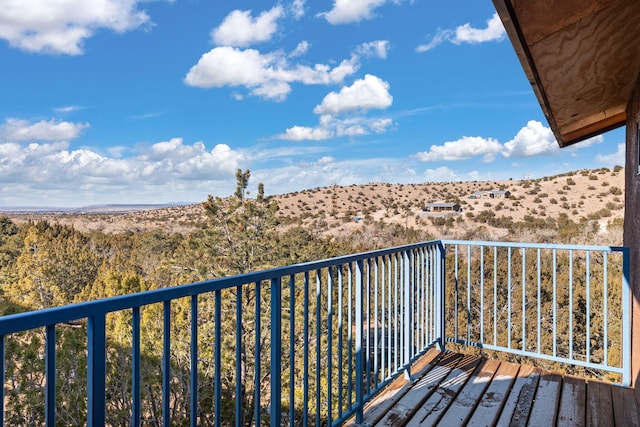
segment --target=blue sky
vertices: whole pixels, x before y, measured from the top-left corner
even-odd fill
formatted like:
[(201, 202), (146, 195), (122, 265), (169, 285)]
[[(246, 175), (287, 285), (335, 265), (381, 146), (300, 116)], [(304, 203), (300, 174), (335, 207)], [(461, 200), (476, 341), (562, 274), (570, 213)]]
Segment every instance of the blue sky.
[(267, 194), (279, 194), (308, 188), (376, 182), (407, 183), (534, 178), (582, 168), (610, 167), (623, 164), (624, 132), (622, 128), (560, 151), (490, 0), (451, 2), (388, 0), (281, 1), (127, 0), (0, 0), (0, 206), (80, 206), (108, 203), (200, 202), (209, 194), (225, 196), (234, 192), (236, 168), (252, 170), (252, 188), (262, 181)]

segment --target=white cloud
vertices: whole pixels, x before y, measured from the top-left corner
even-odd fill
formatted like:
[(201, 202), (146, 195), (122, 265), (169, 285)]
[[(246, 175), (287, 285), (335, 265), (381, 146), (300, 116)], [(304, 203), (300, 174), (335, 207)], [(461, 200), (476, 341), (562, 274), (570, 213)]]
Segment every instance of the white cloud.
[(277, 136), (280, 139), (292, 141), (301, 141), (306, 140), (315, 141), (326, 140), (331, 138), (335, 135), (330, 130), (321, 128), (314, 128), (302, 126), (293, 126), (285, 131), (285, 133)]
[(298, 57), (304, 55), (308, 50), (310, 46), (310, 44), (306, 41), (301, 41), (296, 47), (289, 55), (289, 57)]
[[(365, 44), (357, 47), (349, 59), (342, 60), (335, 68), (325, 64), (317, 64), (310, 66), (290, 63), (283, 51), (276, 51), (264, 54), (254, 49), (242, 49), (229, 46), (216, 47), (201, 56), (197, 64), (192, 67), (184, 78), (184, 83), (190, 86), (203, 88), (244, 86), (249, 90), (251, 95), (278, 101), (285, 99), (291, 89), (289, 84), (298, 83), (307, 85), (330, 84), (335, 84), (343, 82), (345, 78), (357, 72), (360, 66), (360, 59), (363, 54), (370, 56), (379, 56), (386, 52), (386, 41), (377, 41), (369, 45)], [(299, 46), (302, 50), (305, 44)]]
[(83, 109), (84, 108), (80, 106), (76, 106), (70, 105), (72, 106), (57, 107), (52, 110), (58, 113), (69, 113)]
[[(494, 138), (474, 137), (463, 137), (459, 140), (446, 142), (442, 145), (432, 145), (429, 150), (415, 154), (416, 159), (429, 162), (465, 160), (480, 156), (484, 162), (493, 162), (498, 154), (504, 158), (519, 158), (560, 154), (560, 149), (551, 130), (538, 121), (530, 120), (526, 126), (520, 129), (514, 138), (503, 144)], [(601, 137), (595, 137), (584, 142), (571, 147), (566, 151), (574, 151), (587, 147), (601, 141)]]
[(445, 142), (443, 145), (432, 145), (428, 151), (417, 153), (416, 158), (421, 161), (431, 162), (464, 160), (479, 156), (483, 156), (483, 161), (488, 162), (493, 161), (496, 154), (500, 153), (503, 148), (501, 144), (493, 138), (471, 137), (465, 136), (458, 140)]
[(105, 29), (121, 33), (149, 25), (150, 19), (146, 12), (138, 9), (139, 0), (65, 0), (61, 1), (39, 0), (5, 0), (0, 8), (0, 38), (7, 40), (11, 46), (30, 52), (53, 54), (78, 55), (83, 54), (83, 42), (101, 29)]
[(68, 142), (19, 144), (14, 142), (0, 143), (0, 183), (13, 186), (14, 191), (0, 194), (0, 203), (10, 203), (16, 199), (15, 188), (19, 185), (25, 188), (31, 200), (36, 200), (37, 204), (56, 203), (56, 198), (72, 200), (77, 204), (99, 203), (122, 203), (151, 202), (150, 197), (164, 197), (154, 202), (175, 201), (176, 194), (198, 201), (217, 188), (220, 181), (232, 182), (235, 171), (246, 160), (245, 155), (224, 144), (218, 144), (211, 150), (207, 150), (203, 142), (186, 145), (180, 137), (165, 141), (159, 142), (143, 149), (131, 157), (121, 157), (123, 150), (107, 150), (110, 155), (102, 155), (87, 149), (70, 150)]
[(468, 23), (458, 27), (454, 30), (447, 29), (443, 30), (439, 30), (437, 34), (427, 43), (421, 45), (416, 48), (416, 52), (425, 52), (434, 48), (443, 42), (448, 41), (457, 45), (464, 43), (474, 44), (502, 40), (507, 36), (502, 23), (496, 12), (487, 22), (487, 28), (479, 29), (474, 28)]
[(282, 134), (276, 135), (274, 138), (293, 141), (301, 141), (305, 140), (314, 141), (324, 140), (336, 137), (354, 137), (372, 134), (381, 134), (387, 132), (394, 124), (393, 120), (387, 117), (377, 118), (371, 118), (364, 115), (368, 110), (388, 108), (392, 104), (393, 98), (389, 92), (389, 84), (373, 75), (366, 75), (364, 79), (357, 80), (350, 86), (343, 87), (339, 92), (332, 92), (325, 96), (322, 102), (314, 108), (314, 113), (320, 114), (318, 127), (294, 126), (288, 129)]
[(256, 88), (251, 92), (252, 95), (276, 101), (281, 101), (285, 100), (287, 96), (291, 91), (290, 85), (285, 82), (281, 81), (268, 81)]
[(519, 131), (513, 139), (505, 143), (502, 154), (505, 158), (522, 157), (528, 157), (542, 155), (549, 155), (558, 154), (560, 149), (550, 128), (546, 127), (538, 121), (530, 120), (526, 126)]
[(472, 28), (470, 24), (468, 23), (456, 28), (455, 32), (455, 36), (451, 41), (456, 44), (467, 43), (482, 43), (492, 41), (501, 40), (505, 38), (506, 34), (504, 27), (497, 13), (495, 13), (487, 22), (487, 27), (483, 29), (478, 29)]
[(577, 149), (589, 147), (603, 142), (604, 140), (604, 136), (602, 135), (597, 135), (595, 136), (579, 142), (568, 147), (567, 147), (569, 150), (574, 149), (578, 150)]
[(422, 181), (413, 168), (402, 158), (338, 159), (333, 156), (323, 155), (312, 161), (302, 161), (272, 169), (252, 170), (252, 180), (255, 176), (255, 182), (263, 182), (267, 190), (271, 193), (283, 193), (311, 188), (339, 185), (364, 184), (374, 182), (405, 183)]
[(375, 16), (375, 9), (386, 3), (386, 0), (334, 0), (333, 8), (329, 11), (319, 15), (323, 17), (332, 25), (358, 22), (371, 19)]
[(235, 10), (228, 14), (219, 26), (212, 31), (212, 38), (214, 43), (218, 45), (225, 46), (245, 47), (255, 43), (269, 41), (278, 28), (277, 24), (277, 20), (284, 16), (284, 9), (280, 6), (276, 6), (270, 10), (262, 13), (257, 17), (253, 18), (250, 10), (245, 11)]
[(291, 12), (295, 19), (299, 19), (303, 17), (305, 14), (305, 6), (306, 0), (293, 0), (293, 1), (289, 8)]
[(356, 51), (359, 54), (364, 57), (374, 57), (382, 59), (386, 59), (389, 48), (389, 41), (385, 40), (379, 40), (371, 42), (364, 43), (359, 46)]
[(34, 123), (19, 119), (7, 119), (4, 125), (0, 126), (0, 142), (4, 141), (9, 142), (40, 141), (61, 141), (74, 139), (78, 137), (83, 130), (89, 127), (89, 123), (75, 123), (64, 121), (59, 121), (52, 119), (48, 121), (41, 121)]
[(359, 110), (364, 111), (372, 109), (383, 109), (392, 105), (393, 98), (389, 92), (389, 84), (376, 76), (368, 74), (364, 78), (356, 80), (351, 86), (344, 87), (338, 92), (332, 92), (325, 96), (321, 103), (314, 108), (314, 113), (319, 114), (329, 114), (333, 115), (355, 110)]
[(447, 167), (437, 167), (439, 168), (425, 170), (423, 174), (424, 177), (427, 182), (453, 182), (460, 181), (459, 177), (455, 171)]
[(596, 154), (596, 161), (609, 167), (620, 166), (624, 166), (626, 162), (626, 147), (625, 143), (621, 143), (617, 145), (617, 150), (615, 153), (605, 154)]
[(193, 66), (185, 78), (185, 83), (190, 86), (205, 88), (229, 86), (240, 86), (255, 87), (269, 80), (268, 74), (276, 74), (278, 65), (283, 62), (280, 54), (262, 54), (258, 51), (253, 49), (242, 50), (237, 48), (224, 46), (215, 48), (203, 55), (195, 66)]

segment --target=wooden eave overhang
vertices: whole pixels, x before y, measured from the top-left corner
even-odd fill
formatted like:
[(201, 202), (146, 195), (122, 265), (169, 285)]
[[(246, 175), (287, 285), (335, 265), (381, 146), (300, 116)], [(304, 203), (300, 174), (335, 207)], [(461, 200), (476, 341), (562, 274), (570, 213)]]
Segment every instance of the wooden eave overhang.
[(551, 128), (560, 146), (564, 147), (623, 125), (626, 121), (626, 109), (633, 86), (640, 72), (640, 0), (492, 0)]

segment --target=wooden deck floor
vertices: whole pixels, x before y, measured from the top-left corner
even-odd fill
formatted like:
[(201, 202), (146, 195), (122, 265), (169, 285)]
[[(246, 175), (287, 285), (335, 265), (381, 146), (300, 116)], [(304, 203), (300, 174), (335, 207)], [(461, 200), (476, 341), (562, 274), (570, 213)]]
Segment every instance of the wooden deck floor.
[(640, 426), (640, 415), (634, 390), (597, 381), (549, 372), (533, 367), (432, 349), (414, 364), (411, 381), (401, 378), (396, 379), (373, 401), (365, 409), (365, 426), (494, 426)]

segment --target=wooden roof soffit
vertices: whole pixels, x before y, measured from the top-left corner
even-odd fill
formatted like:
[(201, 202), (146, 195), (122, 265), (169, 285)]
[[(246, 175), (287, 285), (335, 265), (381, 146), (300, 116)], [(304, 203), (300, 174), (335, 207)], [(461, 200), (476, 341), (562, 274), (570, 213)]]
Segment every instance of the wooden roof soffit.
[(626, 108), (635, 82), (640, 72), (640, 1), (634, 0), (492, 0), (495, 6), (517, 55), (559, 145), (564, 147), (624, 125), (626, 121)]

